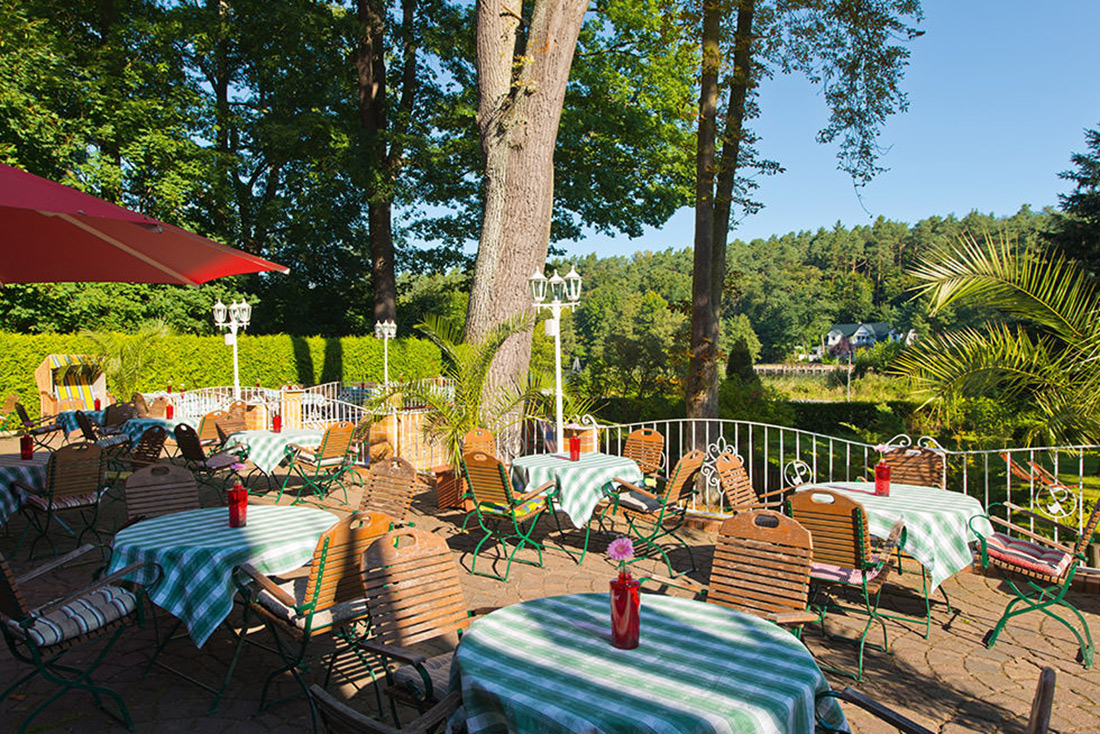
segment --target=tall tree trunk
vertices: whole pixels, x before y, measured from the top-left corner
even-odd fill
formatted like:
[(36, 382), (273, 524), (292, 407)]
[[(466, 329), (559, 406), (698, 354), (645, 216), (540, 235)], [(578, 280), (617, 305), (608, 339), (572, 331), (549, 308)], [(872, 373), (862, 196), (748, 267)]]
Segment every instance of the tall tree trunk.
[(368, 229), (375, 321), (391, 320), (396, 317), (395, 298), (396, 294), (392, 232), (392, 169), (384, 135), (387, 124), (387, 88), (385, 54), (385, 40), (386, 2), (382, 0), (357, 0), (357, 14), (363, 29), (354, 62), (356, 67), (360, 121), (367, 138), (368, 164), (371, 170), (371, 180), (382, 182), (366, 192), (368, 196)]
[[(525, 53), (517, 56), (519, 18), (515, 14), (521, 5), (508, 6), (503, 0), (477, 0), (477, 22), (478, 124), (484, 165), (483, 186), (484, 213), (466, 325), (466, 340), (479, 340), (494, 325), (530, 307), (527, 280), (533, 270), (545, 262), (549, 242), (554, 180), (553, 156), (567, 81), (579, 33), (588, 4), (586, 0), (535, 0), (530, 21), (526, 28)], [(502, 348), (493, 366), (492, 383), (518, 378), (526, 371), (530, 356), (530, 334), (511, 338)]]
[(696, 209), (692, 288), (692, 319), (689, 370), (685, 391), (687, 417), (695, 418), (717, 417), (718, 308), (712, 296), (711, 271), (713, 251), (716, 247), (714, 225), (715, 209), (714, 196), (716, 121), (718, 92), (718, 76), (721, 63), (720, 53), (721, 3), (717, 0), (705, 0), (703, 16), (701, 79), (697, 157)]

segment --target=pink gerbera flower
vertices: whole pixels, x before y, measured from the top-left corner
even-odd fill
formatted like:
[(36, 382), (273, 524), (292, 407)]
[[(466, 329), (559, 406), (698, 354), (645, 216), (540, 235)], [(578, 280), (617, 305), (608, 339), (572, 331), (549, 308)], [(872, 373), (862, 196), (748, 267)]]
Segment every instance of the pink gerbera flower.
[(634, 549), (633, 544), (630, 538), (624, 536), (611, 541), (607, 549), (608, 556), (611, 560), (620, 562), (620, 564), (624, 563), (634, 557)]

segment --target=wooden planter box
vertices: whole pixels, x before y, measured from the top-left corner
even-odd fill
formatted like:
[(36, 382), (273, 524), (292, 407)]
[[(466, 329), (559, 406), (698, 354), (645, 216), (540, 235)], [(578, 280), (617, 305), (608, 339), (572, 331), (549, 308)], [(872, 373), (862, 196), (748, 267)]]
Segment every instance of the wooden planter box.
[(571, 436), (575, 435), (579, 436), (581, 443), (580, 449), (581, 453), (594, 453), (599, 451), (599, 434), (597, 428), (590, 426), (583, 426), (572, 424), (567, 424), (563, 426), (565, 440), (560, 448), (562, 453), (568, 453), (569, 447), (569, 440)]
[(465, 480), (460, 471), (456, 471), (451, 465), (436, 466), (432, 469), (435, 479), (435, 485), (437, 497), (437, 508), (442, 509), (459, 509), (467, 511), (474, 509), (472, 501), (464, 498), (467, 488)]

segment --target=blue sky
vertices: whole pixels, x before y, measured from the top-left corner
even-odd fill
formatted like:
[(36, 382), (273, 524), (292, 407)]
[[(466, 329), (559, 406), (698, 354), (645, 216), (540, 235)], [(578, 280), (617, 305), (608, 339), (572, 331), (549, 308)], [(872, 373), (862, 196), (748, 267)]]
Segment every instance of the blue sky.
[[(762, 154), (783, 164), (787, 172), (762, 179), (756, 195), (766, 208), (741, 222), (730, 236), (746, 240), (794, 231), (832, 227), (838, 220), (848, 227), (873, 222), (878, 216), (909, 223), (934, 215), (964, 215), (973, 210), (1006, 217), (1027, 203), (1034, 209), (1058, 205), (1057, 195), (1070, 189), (1057, 175), (1070, 167), (1070, 154), (1085, 150), (1084, 129), (1100, 126), (1100, 101), (1096, 47), (1100, 16), (1098, 0), (1059, 0), (1040, 4), (1018, 0), (924, 0), (923, 36), (909, 43), (912, 54), (904, 83), (910, 110), (889, 120), (879, 140), (887, 150), (880, 163), (888, 169), (857, 194), (847, 176), (836, 170), (835, 147), (817, 144), (813, 138), (828, 118), (825, 104), (817, 89), (798, 77), (777, 77), (763, 85), (760, 98), (762, 115), (756, 122)], [(561, 243), (570, 254), (626, 255), (637, 251), (689, 247), (693, 238), (692, 210), (684, 208), (666, 225), (635, 239), (594, 235), (576, 243)]]

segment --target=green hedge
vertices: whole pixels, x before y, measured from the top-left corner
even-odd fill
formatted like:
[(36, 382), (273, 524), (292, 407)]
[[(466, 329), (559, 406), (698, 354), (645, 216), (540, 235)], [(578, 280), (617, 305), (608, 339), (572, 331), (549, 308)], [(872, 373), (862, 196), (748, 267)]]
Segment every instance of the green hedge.
[[(310, 385), (333, 381), (381, 381), (383, 377), (383, 344), (372, 337), (323, 338), (280, 335), (251, 336), (240, 335), (238, 343), (241, 385), (259, 384), (268, 388), (290, 383)], [(144, 391), (163, 390), (168, 383), (189, 388), (232, 384), (232, 348), (225, 345), (222, 336), (177, 335), (155, 340), (148, 345), (155, 355), (140, 388)], [(0, 399), (14, 390), (31, 413), (37, 415), (39, 403), (33, 372), (48, 354), (94, 354), (97, 348), (90, 339), (81, 335), (0, 333)], [(438, 375), (441, 369), (441, 353), (430, 341), (416, 338), (391, 339), (389, 346), (390, 379), (413, 379)]]

